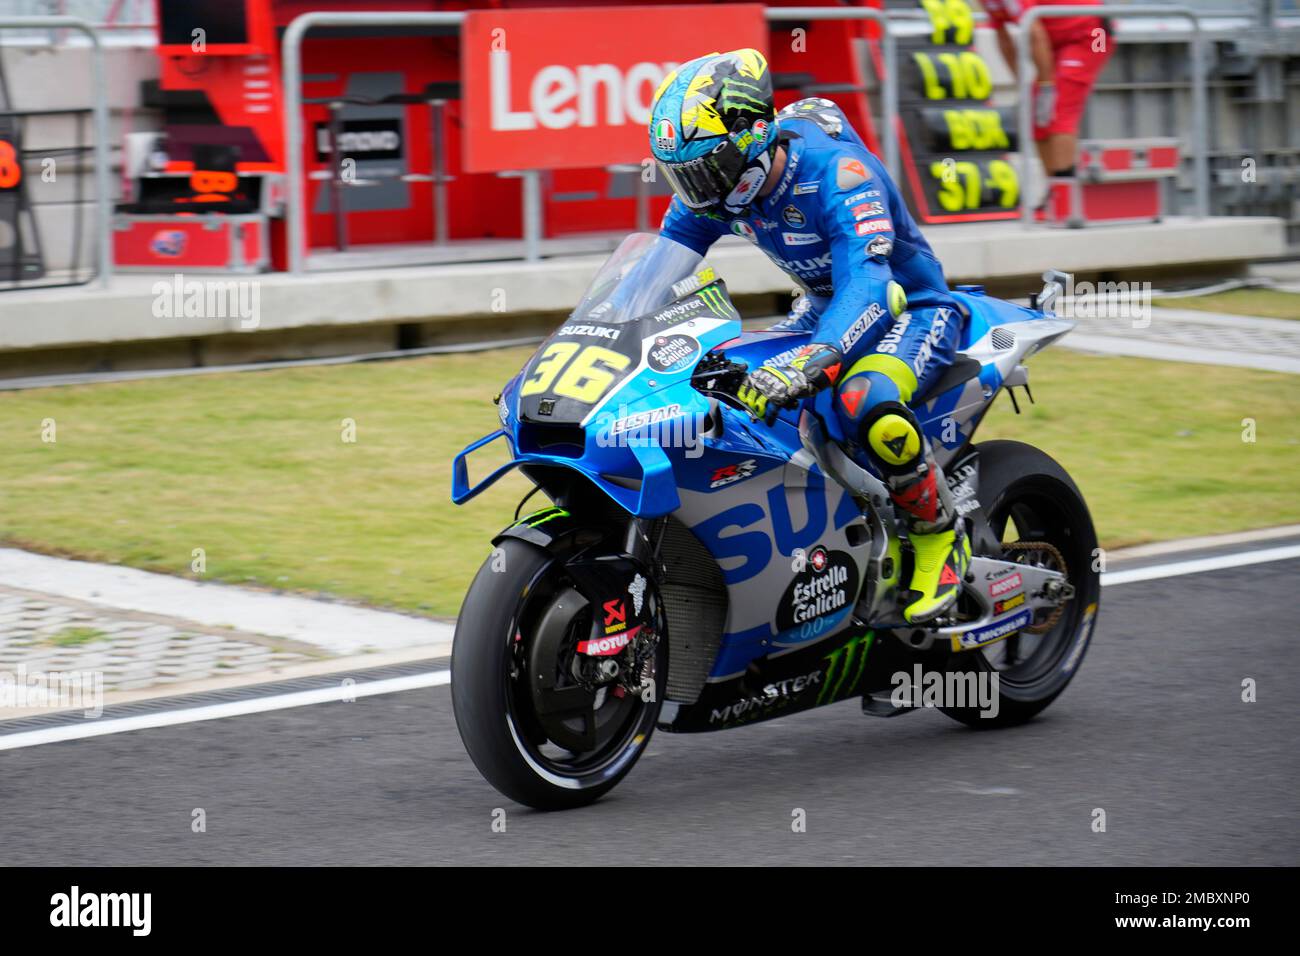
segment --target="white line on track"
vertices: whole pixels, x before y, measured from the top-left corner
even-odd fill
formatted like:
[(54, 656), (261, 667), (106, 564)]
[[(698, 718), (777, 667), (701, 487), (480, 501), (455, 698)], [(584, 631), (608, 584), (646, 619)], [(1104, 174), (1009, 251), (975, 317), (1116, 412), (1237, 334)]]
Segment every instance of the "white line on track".
[[(58, 742), (234, 717), (356, 698), (441, 686), (450, 683), (450, 671), (446, 669), (387, 679), (258, 697), (223, 703), (39, 729), (0, 736), (0, 750), (17, 749)], [(1103, 574), (1102, 585), (1113, 586), (1276, 561), (1300, 558), (1300, 544), (1162, 564)]]
[(1194, 559), (1106, 573), (1102, 575), (1102, 586), (1118, 585), (1263, 563), (1290, 559), (1300, 557), (1300, 545), (1288, 545), (1252, 551), (1234, 553), (1198, 559)]
[(432, 687), (450, 683), (450, 670), (440, 670), (386, 679), (327, 687), (174, 710), (52, 727), (0, 736), (0, 750), (14, 749), (64, 741), (233, 717), (343, 700)]

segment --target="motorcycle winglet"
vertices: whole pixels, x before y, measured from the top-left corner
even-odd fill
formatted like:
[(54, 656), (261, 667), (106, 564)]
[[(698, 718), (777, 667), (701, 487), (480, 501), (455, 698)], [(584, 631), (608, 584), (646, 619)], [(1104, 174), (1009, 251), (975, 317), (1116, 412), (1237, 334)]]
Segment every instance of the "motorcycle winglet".
[(531, 463), (568, 467), (586, 477), (617, 504), (631, 514), (640, 517), (658, 517), (675, 511), (681, 506), (671, 462), (661, 446), (651, 444), (631, 448), (642, 473), (640, 478), (603, 474), (584, 467), (581, 462), (556, 456), (527, 453), (518, 455), (496, 469), (475, 485), (470, 486), (468, 474), (468, 457), (477, 450), (508, 434), (503, 428), (474, 442), (457, 454), (453, 461), (452, 501), (458, 505), (467, 502), (485, 490), (514, 468)]
[(470, 454), (508, 434), (503, 428), (497, 430), (472, 443), (455, 456), (453, 463), (452, 500), (458, 506), (470, 500), (492, 485), (504, 475), (520, 464), (520, 459), (513, 459), (495, 470), (474, 486), (470, 487), (468, 475), (468, 458)]

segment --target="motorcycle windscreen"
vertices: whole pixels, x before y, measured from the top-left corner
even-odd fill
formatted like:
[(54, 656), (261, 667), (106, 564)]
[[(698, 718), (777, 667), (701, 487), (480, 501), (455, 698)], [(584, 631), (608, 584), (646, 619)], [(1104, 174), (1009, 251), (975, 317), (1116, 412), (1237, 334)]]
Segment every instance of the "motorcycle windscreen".
[(627, 237), (597, 274), (577, 307), (562, 327), (547, 339), (528, 363), (520, 382), (519, 412), (522, 419), (541, 424), (577, 424), (641, 365), (644, 324), (640, 319), (698, 288), (700, 272), (710, 275), (699, 254), (678, 243), (654, 235), (641, 233)]

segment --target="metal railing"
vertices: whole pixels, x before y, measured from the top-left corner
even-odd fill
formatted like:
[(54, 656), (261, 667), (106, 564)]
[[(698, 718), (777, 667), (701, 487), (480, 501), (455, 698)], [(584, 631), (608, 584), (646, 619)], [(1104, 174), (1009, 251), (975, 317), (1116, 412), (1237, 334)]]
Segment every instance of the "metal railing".
[[(283, 89), (285, 96), (285, 196), (286, 241), (289, 245), (289, 273), (302, 273), (307, 257), (307, 224), (304, 211), (303, 132), (303, 36), (315, 26), (459, 26), (465, 21), (465, 13), (305, 13), (290, 22), (282, 47), (283, 71)], [(340, 207), (333, 212), (336, 217), (346, 215)], [(537, 213), (541, 212), (541, 203), (537, 201)], [(525, 206), (525, 226), (529, 217)], [(532, 195), (532, 190), (525, 190), (525, 196)]]
[(98, 30), (88, 22), (74, 17), (41, 16), (37, 17), (12, 17), (0, 18), (0, 29), (74, 30), (86, 35), (91, 45), (92, 59), (92, 109), (95, 135), (94, 150), (97, 219), (96, 226), (96, 256), (100, 285), (107, 287), (112, 272), (110, 186), (108, 139), (109, 135), (104, 50)]
[[(1193, 167), (1194, 209), (1198, 217), (1209, 216), (1207, 122), (1207, 84), (1200, 16), (1186, 7), (1159, 5), (1102, 5), (1098, 6), (1071, 6), (1031, 7), (1023, 13), (1015, 40), (1017, 52), (1018, 122), (1023, 182), (1028, 186), (1033, 155), (1032, 89), (1033, 77), (1030, 36), (1031, 26), (1045, 17), (1090, 16), (1105, 18), (1138, 17), (1175, 17), (1188, 20), (1191, 25), (1191, 129)], [(1022, 221), (1027, 228), (1035, 225), (1033, 204), (1025, 201), (1022, 194)]]
[(896, 40), (890, 29), (889, 14), (882, 10), (866, 7), (841, 8), (837, 7), (800, 7), (786, 8), (776, 7), (765, 10), (766, 19), (770, 21), (837, 20), (868, 20), (880, 26), (883, 67), (881, 79), (882, 142), (884, 147), (884, 165), (892, 178), (897, 179), (900, 173), (896, 120), (898, 109), (898, 95), (896, 49)]
[[(467, 14), (460, 12), (406, 13), (314, 12), (295, 17), (283, 35), (282, 66), (285, 124), (287, 251), (288, 272), (298, 274), (304, 272), (307, 253), (304, 186), (306, 179), (299, 158), (303, 149), (301, 46), (306, 33), (316, 27), (414, 26), (462, 26)], [(898, 146), (896, 134), (897, 99), (896, 52), (886, 13), (873, 8), (808, 7), (804, 8), (772, 8), (764, 11), (768, 21), (847, 20), (868, 20), (880, 25), (883, 63), (881, 82), (884, 163), (892, 176), (898, 176)], [(516, 174), (522, 178), (525, 260), (534, 261), (540, 258), (542, 218), (539, 172), (531, 170)]]

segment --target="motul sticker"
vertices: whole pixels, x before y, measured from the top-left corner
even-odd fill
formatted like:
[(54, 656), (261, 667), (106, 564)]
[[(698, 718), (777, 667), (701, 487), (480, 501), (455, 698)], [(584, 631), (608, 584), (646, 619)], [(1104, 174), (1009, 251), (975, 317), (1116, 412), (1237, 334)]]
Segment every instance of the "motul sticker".
[(862, 236), (875, 233), (889, 231), (893, 228), (891, 222), (886, 219), (874, 219), (872, 220), (858, 222), (855, 227), (855, 231), (857, 235)]
[(640, 628), (639, 626), (621, 633), (590, 640), (580, 641), (577, 646), (577, 652), (589, 656), (611, 656), (617, 654), (627, 647)]
[(1021, 575), (1017, 572), (999, 580), (993, 582), (989, 585), (988, 592), (990, 596), (996, 597), (1020, 588), (1022, 584)]

